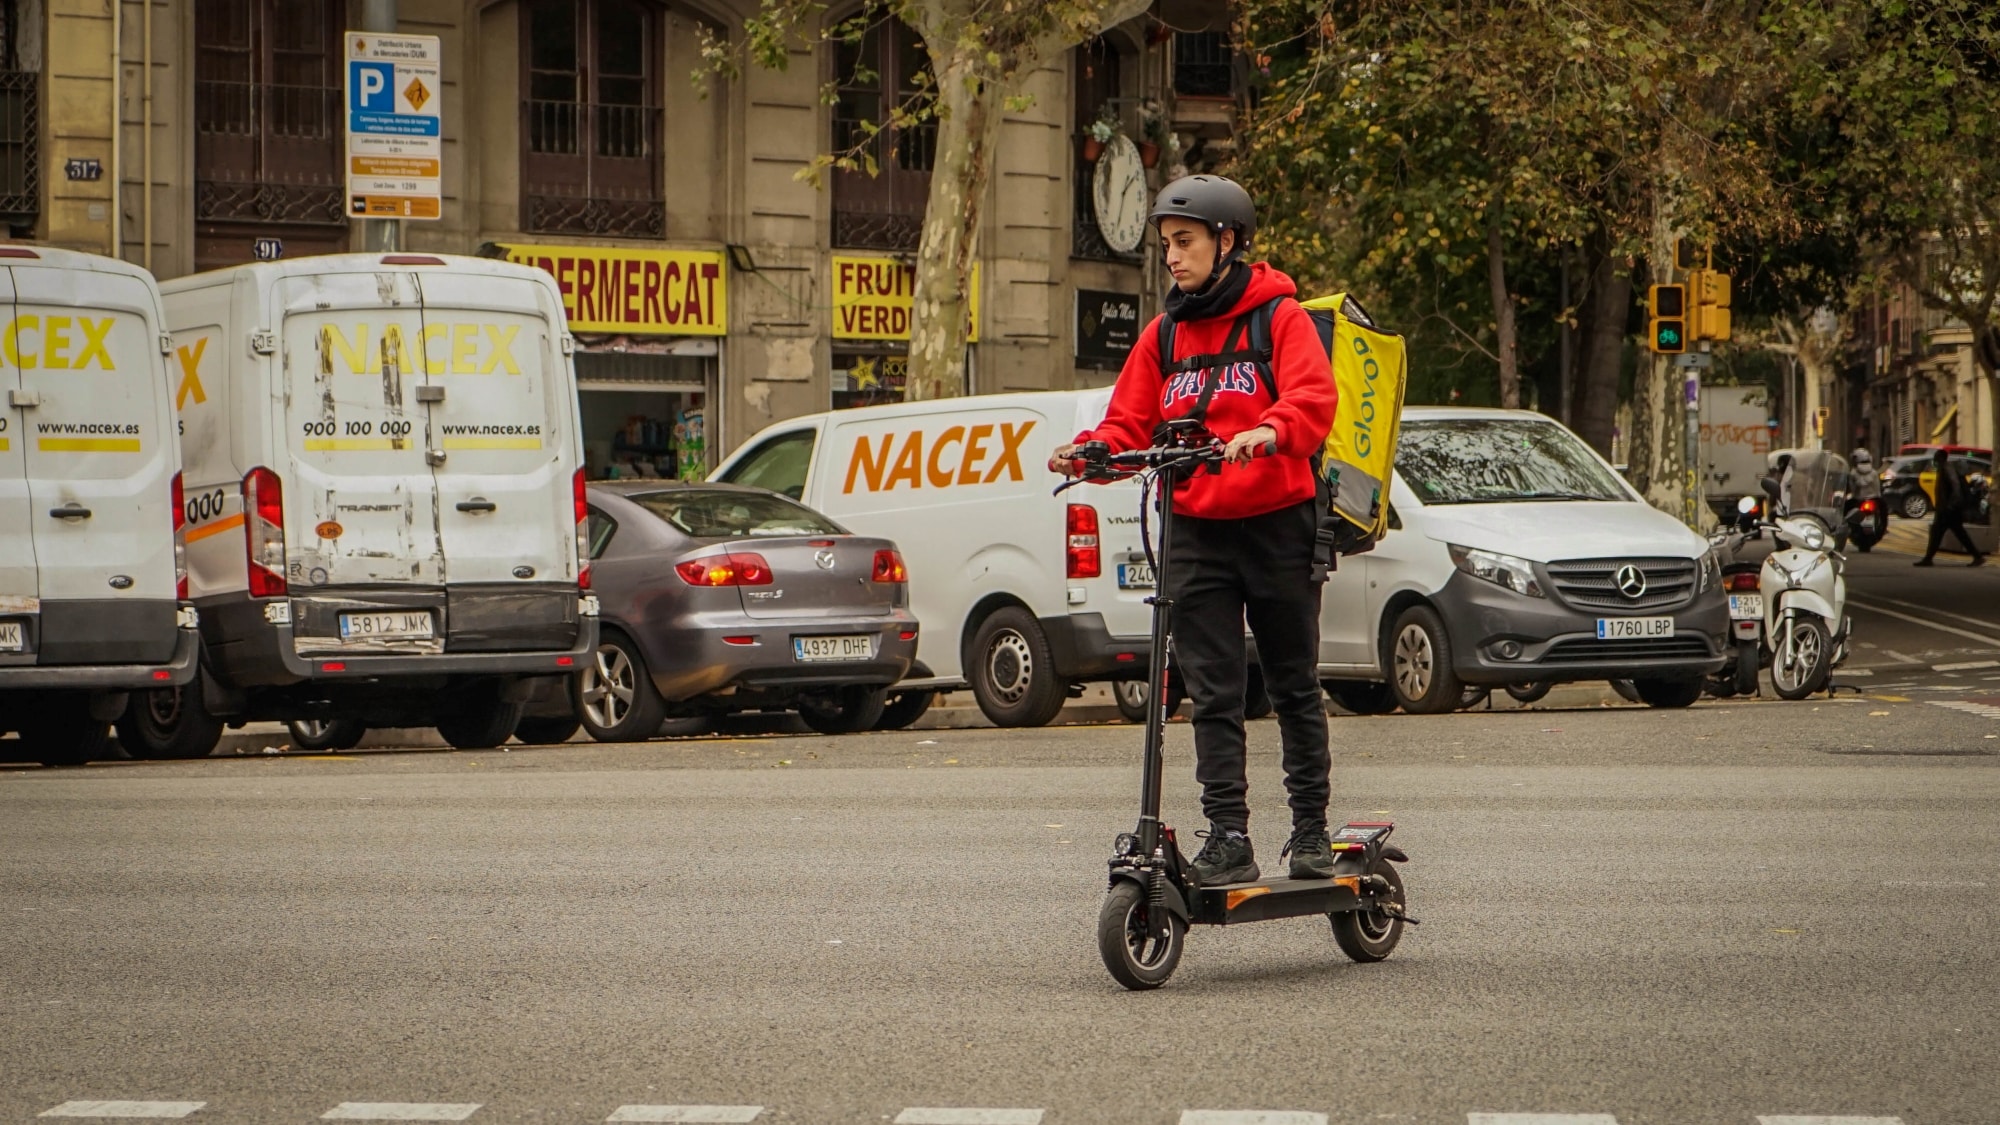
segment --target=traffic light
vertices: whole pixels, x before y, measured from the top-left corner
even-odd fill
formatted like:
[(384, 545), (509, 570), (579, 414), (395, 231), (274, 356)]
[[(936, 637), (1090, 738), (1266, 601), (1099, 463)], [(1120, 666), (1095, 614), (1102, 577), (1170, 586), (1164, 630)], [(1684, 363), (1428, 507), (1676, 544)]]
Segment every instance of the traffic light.
[(1648, 292), (1650, 318), (1649, 327), (1649, 347), (1654, 353), (1673, 354), (1685, 352), (1688, 337), (1686, 315), (1686, 288), (1681, 285), (1652, 285)]
[(1714, 270), (1696, 270), (1688, 275), (1689, 338), (1697, 340), (1728, 341), (1731, 337), (1731, 321), (1732, 279), (1728, 273)]
[(1689, 238), (1683, 237), (1676, 239), (1674, 245), (1675, 268), (1684, 272), (1701, 269), (1705, 265), (1706, 249)]

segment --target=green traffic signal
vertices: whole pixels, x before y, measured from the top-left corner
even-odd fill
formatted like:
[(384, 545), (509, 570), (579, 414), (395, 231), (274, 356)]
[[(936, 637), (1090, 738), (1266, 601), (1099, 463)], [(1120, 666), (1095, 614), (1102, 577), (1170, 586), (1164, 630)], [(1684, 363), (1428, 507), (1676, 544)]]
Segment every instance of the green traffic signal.
[(1656, 318), (1651, 323), (1651, 350), (1657, 353), (1682, 353), (1685, 349), (1685, 322), (1679, 318)]

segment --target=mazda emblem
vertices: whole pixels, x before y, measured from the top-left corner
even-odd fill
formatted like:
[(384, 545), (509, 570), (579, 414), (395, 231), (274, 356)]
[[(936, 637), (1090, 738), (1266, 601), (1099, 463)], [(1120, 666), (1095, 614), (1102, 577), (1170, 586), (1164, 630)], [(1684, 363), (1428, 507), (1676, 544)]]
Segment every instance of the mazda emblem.
[(832, 570), (836, 564), (836, 557), (834, 551), (822, 549), (815, 553), (814, 560), (817, 567), (822, 570)]
[(1643, 571), (1635, 565), (1627, 564), (1618, 569), (1614, 577), (1615, 584), (1620, 593), (1629, 599), (1638, 599), (1646, 592), (1647, 584)]

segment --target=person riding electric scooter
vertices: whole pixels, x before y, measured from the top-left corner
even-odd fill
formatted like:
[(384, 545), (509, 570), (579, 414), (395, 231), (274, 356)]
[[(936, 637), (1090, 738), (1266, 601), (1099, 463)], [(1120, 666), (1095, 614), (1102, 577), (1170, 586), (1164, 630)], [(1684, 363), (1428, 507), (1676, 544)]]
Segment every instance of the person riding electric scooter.
[[(1160, 191), (1151, 215), (1174, 286), (1165, 301), (1173, 354), (1161, 355), (1162, 320), (1142, 332), (1127, 359), (1103, 423), (1053, 452), (1049, 469), (1073, 478), (1084, 471), (1078, 447), (1099, 441), (1115, 455), (1159, 445), (1170, 422), (1190, 420), (1222, 442), (1218, 471), (1187, 474), (1173, 484), (1176, 515), (1167, 545), (1175, 566), (1161, 590), (1174, 606), (1173, 658), (1192, 701), (1198, 778), (1211, 831), (1191, 866), (1203, 885), (1250, 882), (1261, 878), (1249, 836), (1244, 718), (1246, 619), (1256, 640), (1266, 691), (1279, 719), (1293, 830), (1285, 849), (1293, 878), (1331, 878), (1336, 864), (1326, 825), (1331, 776), (1327, 718), (1317, 674), (1321, 586), (1311, 576), (1318, 522), (1313, 454), (1321, 449), (1332, 423), (1336, 397), (1329, 358), (1290, 278), (1265, 263), (1245, 261), (1257, 226), (1255, 207), (1242, 187), (1224, 178), (1197, 174), (1175, 181)], [(1251, 312), (1272, 303), (1267, 364), (1248, 338)]]

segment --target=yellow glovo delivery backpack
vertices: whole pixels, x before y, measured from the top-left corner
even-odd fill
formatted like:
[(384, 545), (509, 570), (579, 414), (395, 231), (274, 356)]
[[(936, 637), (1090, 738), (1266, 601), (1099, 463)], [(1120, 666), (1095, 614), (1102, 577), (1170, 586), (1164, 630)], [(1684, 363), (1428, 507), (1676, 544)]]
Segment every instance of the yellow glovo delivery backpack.
[[(1406, 383), (1405, 338), (1381, 328), (1349, 294), (1338, 293), (1302, 302), (1331, 358), (1331, 374), (1338, 393), (1335, 417), (1324, 446), (1312, 459), (1319, 482), (1319, 522), (1313, 564), (1315, 582), (1337, 567), (1338, 557), (1367, 552), (1388, 531), (1388, 485), (1394, 464)], [(1277, 392), (1271, 369), (1271, 323), (1277, 300), (1256, 307), (1238, 321), (1247, 328), (1247, 352), (1267, 390), (1275, 399)], [(1160, 318), (1159, 355), (1173, 357), (1174, 324), (1170, 317)], [(1203, 367), (1240, 354), (1194, 357), (1173, 365), (1173, 369)], [(1205, 414), (1207, 395), (1203, 396), (1194, 413)], [(1232, 327), (1228, 349), (1241, 337)]]

